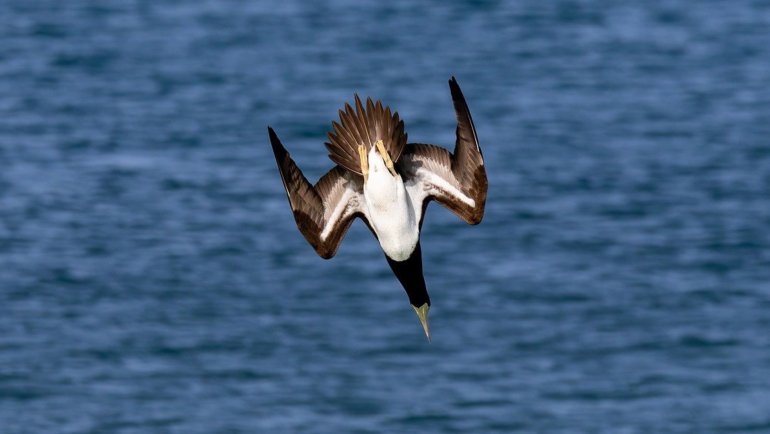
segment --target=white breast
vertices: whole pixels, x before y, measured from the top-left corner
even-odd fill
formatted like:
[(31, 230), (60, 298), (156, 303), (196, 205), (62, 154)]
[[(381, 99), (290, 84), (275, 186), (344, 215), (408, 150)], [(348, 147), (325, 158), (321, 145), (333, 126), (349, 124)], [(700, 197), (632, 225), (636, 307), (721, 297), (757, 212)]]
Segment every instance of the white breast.
[(394, 177), (389, 172), (380, 156), (373, 148), (369, 155), (369, 172), (368, 179), (364, 186), (364, 195), (368, 213), (367, 214), (369, 221), (377, 236), (383, 250), (387, 256), (396, 261), (403, 261), (409, 258), (414, 250), (419, 239), (419, 230), (415, 211), (403, 182), (400, 176)]

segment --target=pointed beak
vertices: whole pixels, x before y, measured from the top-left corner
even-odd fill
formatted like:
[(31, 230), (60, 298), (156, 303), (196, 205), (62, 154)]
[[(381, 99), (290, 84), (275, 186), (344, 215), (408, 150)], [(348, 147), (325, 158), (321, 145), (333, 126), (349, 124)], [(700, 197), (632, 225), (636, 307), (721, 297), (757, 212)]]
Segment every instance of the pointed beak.
[(412, 306), (421, 322), (422, 325), (427, 338), (429, 342), (431, 341), (429, 328), (428, 321), (428, 313), (430, 306), (426, 303), (419, 307)]

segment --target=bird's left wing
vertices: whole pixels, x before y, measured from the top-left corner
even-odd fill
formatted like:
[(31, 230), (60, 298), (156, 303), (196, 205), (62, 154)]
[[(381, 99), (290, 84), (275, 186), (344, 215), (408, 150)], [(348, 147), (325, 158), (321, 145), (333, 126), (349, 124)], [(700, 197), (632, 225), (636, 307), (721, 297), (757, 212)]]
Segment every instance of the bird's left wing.
[(368, 224), (364, 211), (361, 180), (338, 166), (326, 173), (315, 185), (311, 185), (283, 146), (272, 128), (268, 127), (269, 135), (276, 160), (297, 226), (305, 238), (322, 258), (329, 259), (335, 255), (341, 241), (355, 218), (360, 217)]
[(468, 224), (477, 224), (481, 222), (484, 213), (488, 184), (484, 161), (468, 106), (454, 76), (449, 83), (457, 120), (456, 141), (454, 153), (436, 145), (424, 144), (407, 144), (398, 165), (400, 171), (406, 175), (405, 183), (416, 209), (421, 210), (419, 220), (421, 226), (426, 206), (431, 200), (435, 200), (453, 212)]

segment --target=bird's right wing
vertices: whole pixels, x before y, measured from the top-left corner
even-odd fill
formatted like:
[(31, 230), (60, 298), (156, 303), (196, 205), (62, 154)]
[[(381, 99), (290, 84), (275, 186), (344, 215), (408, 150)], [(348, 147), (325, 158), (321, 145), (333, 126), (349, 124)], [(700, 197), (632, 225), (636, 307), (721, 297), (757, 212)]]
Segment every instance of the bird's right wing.
[(439, 146), (427, 144), (408, 144), (398, 164), (399, 168), (406, 176), (406, 186), (417, 208), (422, 210), (419, 218), (420, 224), (429, 200), (435, 200), (456, 214), (468, 224), (479, 224), (483, 217), (487, 193), (488, 183), (484, 162), (469, 109), (457, 82), (453, 77), (449, 82), (452, 97), (457, 119), (456, 144), (453, 154)]
[(268, 127), (271, 143), (282, 179), (297, 226), (305, 238), (322, 258), (328, 259), (334, 256), (342, 239), (355, 218), (360, 217), (368, 224), (363, 205), (363, 197), (361, 180), (338, 166), (326, 173), (314, 186), (310, 184), (284, 147), (273, 130)]

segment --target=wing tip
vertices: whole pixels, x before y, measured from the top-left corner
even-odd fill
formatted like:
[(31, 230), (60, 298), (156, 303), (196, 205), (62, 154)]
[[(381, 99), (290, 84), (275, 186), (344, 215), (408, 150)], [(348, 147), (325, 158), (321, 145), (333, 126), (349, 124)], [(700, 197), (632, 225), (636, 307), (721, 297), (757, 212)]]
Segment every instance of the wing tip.
[(466, 222), (470, 225), (474, 226), (478, 225), (482, 222), (484, 214), (482, 209), (482, 212), (478, 215), (473, 216)]
[(288, 154), (288, 152), (282, 144), (280, 140), (275, 132), (271, 126), (267, 126), (271, 144), (276, 160), (278, 160)]
[(450, 77), (452, 78), (448, 81), (453, 100), (464, 100), (464, 97), (459, 85), (454, 75)]

